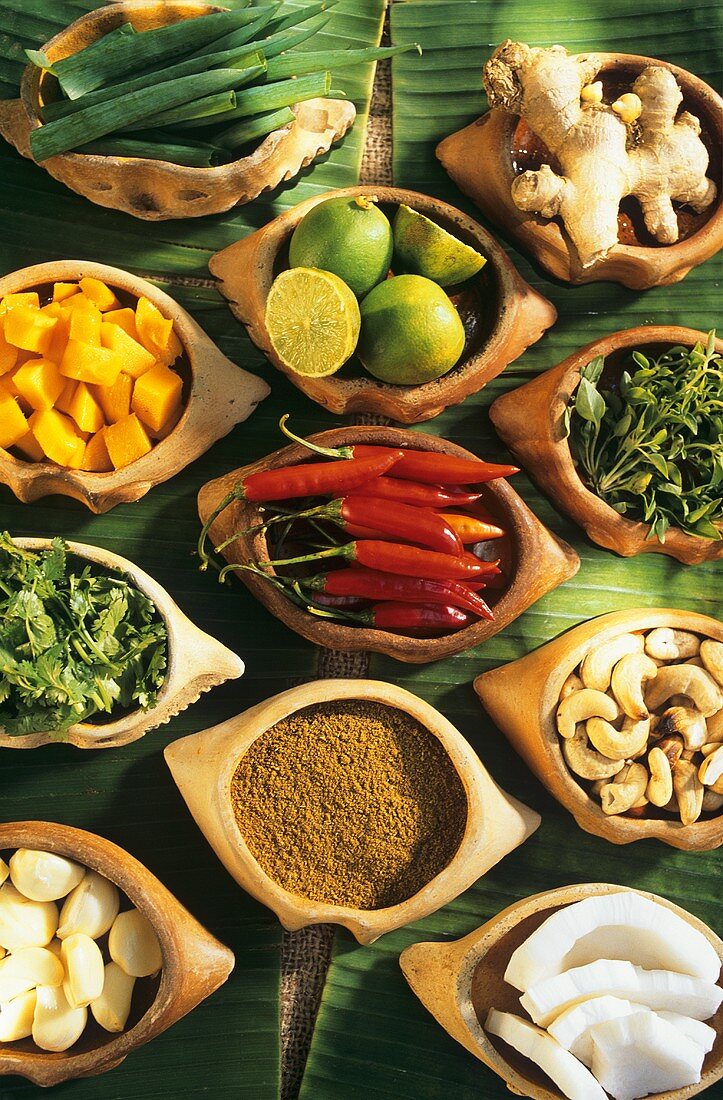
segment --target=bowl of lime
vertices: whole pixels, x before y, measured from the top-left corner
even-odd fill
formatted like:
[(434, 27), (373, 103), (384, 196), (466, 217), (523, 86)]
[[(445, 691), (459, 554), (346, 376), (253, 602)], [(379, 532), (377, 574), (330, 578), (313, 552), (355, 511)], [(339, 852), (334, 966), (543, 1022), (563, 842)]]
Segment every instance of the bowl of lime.
[(388, 187), (352, 187), (322, 194), (298, 205), (254, 233), (213, 255), (209, 266), (233, 312), (271, 363), (311, 398), (334, 413), (375, 413), (406, 424), (427, 420), (479, 390), (544, 334), (557, 317), (553, 305), (524, 282), (495, 238), (465, 214), (440, 200), (412, 191)]

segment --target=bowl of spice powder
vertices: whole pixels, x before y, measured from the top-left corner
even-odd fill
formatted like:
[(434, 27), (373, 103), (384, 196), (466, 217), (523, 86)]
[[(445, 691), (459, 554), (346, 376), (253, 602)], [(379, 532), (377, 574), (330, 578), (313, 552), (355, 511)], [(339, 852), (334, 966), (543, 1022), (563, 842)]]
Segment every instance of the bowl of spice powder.
[(539, 816), (499, 789), (462, 735), (434, 708), (406, 690), (378, 681), (333, 679), (308, 684), (286, 691), (215, 727), (172, 743), (164, 753), (173, 777), (204, 835), (237, 883), (273, 910), (288, 930), (326, 921), (346, 926), (362, 944), (432, 913), (461, 893), (538, 828)]

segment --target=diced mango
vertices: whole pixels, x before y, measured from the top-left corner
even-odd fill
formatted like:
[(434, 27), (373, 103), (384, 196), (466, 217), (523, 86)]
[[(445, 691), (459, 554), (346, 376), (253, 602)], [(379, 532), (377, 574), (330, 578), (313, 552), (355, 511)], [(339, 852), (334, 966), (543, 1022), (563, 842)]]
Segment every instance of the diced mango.
[(130, 308), (125, 308), (106, 312), (103, 318), (104, 322), (114, 324), (119, 326), (133, 339), (137, 341), (138, 337), (134, 310)]
[(79, 382), (70, 401), (69, 413), (81, 431), (96, 434), (104, 425), (104, 419), (103, 412), (95, 397), (85, 383)]
[(136, 380), (131, 405), (132, 409), (151, 430), (158, 433), (173, 414), (180, 404), (183, 384), (180, 376), (173, 371), (159, 363)]
[(154, 366), (155, 360), (153, 355), (140, 343), (130, 337), (122, 327), (114, 324), (103, 323), (101, 327), (101, 343), (104, 348), (114, 351), (122, 358), (122, 371), (133, 378), (137, 378)]
[(86, 446), (83, 464), (83, 469), (94, 472), (108, 472), (114, 469), (107, 447), (105, 439), (105, 429), (103, 428), (94, 435), (88, 442)]
[(131, 414), (112, 425), (108, 425), (104, 430), (105, 443), (114, 468), (118, 469), (126, 466), (150, 452), (152, 444), (142, 424), (135, 414)]
[(74, 393), (78, 383), (71, 379), (66, 379), (63, 389), (55, 403), (55, 409), (70, 416), (70, 404)]
[(121, 371), (122, 359), (117, 353), (103, 348), (95, 347), (72, 338), (68, 342), (60, 367), (61, 373), (65, 376), (80, 381), (106, 386), (113, 385)]
[(39, 309), (31, 305), (18, 304), (8, 311), (4, 320), (4, 334), (7, 341), (17, 347), (44, 355), (48, 350), (57, 319), (41, 313)]
[(30, 430), (47, 457), (58, 464), (75, 469), (81, 469), (85, 450), (85, 442), (76, 431), (72, 420), (53, 409), (35, 411), (29, 422)]
[(119, 308), (120, 304), (113, 291), (102, 281), (92, 277), (84, 277), (79, 282), (80, 290), (103, 312)]
[(34, 462), (42, 461), (45, 457), (44, 452), (33, 435), (29, 430), (23, 437), (16, 442), (15, 446), (25, 459)]
[(0, 380), (4, 385), (5, 388), (18, 403), (25, 414), (29, 415), (32, 410), (32, 407), (25, 397), (20, 392), (15, 385), (14, 376), (21, 367), (17, 367), (5, 375)]
[(95, 305), (89, 302), (82, 304), (82, 300), (78, 299), (80, 304), (70, 311), (69, 334), (70, 339), (76, 340), (99, 347), (101, 343), (100, 337), (101, 331), (102, 315)]
[(6, 294), (0, 303), (0, 314), (3, 314), (19, 305), (25, 305), (39, 309), (39, 295), (37, 291)]
[(53, 293), (53, 302), (63, 302), (72, 296), (78, 293), (80, 289), (77, 283), (58, 282), (54, 284)]
[(102, 409), (108, 423), (113, 423), (129, 415), (131, 408), (131, 399), (134, 383), (133, 378), (128, 374), (121, 372), (113, 385), (109, 387), (94, 387), (94, 394)]
[(17, 390), (33, 409), (47, 409), (53, 407), (64, 388), (65, 382), (55, 363), (47, 359), (41, 358), (26, 362), (13, 373), (13, 381)]
[(138, 301), (136, 312), (136, 324), (140, 341), (153, 354), (155, 359), (167, 366), (171, 364), (176, 357), (175, 344), (172, 338), (173, 332), (173, 321), (164, 317), (154, 304), (144, 297), (140, 297)]
[(68, 313), (61, 308), (61, 312), (57, 320), (45, 357), (59, 365), (62, 360), (69, 338), (70, 320)]
[(16, 365), (18, 357), (18, 349), (13, 345), (8, 343), (4, 335), (3, 327), (0, 325), (0, 375), (7, 373)]
[(4, 385), (0, 382), (0, 448), (7, 448), (15, 444), (28, 433), (28, 423), (20, 407)]
[(149, 430), (149, 435), (155, 443), (167, 438), (174, 429), (180, 420), (183, 413), (183, 405), (179, 402), (158, 431)]
[(41, 307), (40, 308), (40, 312), (44, 315), (56, 318), (60, 316), (63, 311), (63, 308), (60, 302), (51, 301), (51, 302)]

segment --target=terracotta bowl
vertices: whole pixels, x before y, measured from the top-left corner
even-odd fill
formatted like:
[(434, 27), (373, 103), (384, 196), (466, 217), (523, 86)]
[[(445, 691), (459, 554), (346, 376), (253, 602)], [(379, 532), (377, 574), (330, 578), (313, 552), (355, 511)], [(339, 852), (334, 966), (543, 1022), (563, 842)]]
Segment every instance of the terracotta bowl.
[[(429, 915), (456, 897), (534, 832), (540, 823), (540, 816), (498, 788), (466, 740), (436, 709), (404, 689), (377, 680), (337, 679), (317, 681), (283, 692), (220, 725), (170, 744), (164, 754), (174, 779), (204, 835), (233, 878), (251, 894), (274, 911), (285, 928), (293, 930), (325, 921), (348, 928), (360, 943), (369, 944), (383, 934)], [(230, 793), (231, 780), (239, 761), (254, 741), (282, 719), (309, 705), (325, 701), (349, 699), (376, 701), (401, 710), (413, 716), (441, 742), (462, 781), (468, 801), (467, 824), (460, 846), (447, 867), (411, 898), (399, 904), (374, 910), (352, 908), (312, 901), (283, 889), (261, 869), (246, 845), (234, 817)]]
[[(668, 529), (665, 544), (649, 536), (650, 528), (648, 524), (627, 519), (586, 488), (578, 475), (564, 430), (564, 413), (578, 384), (582, 368), (597, 356), (604, 356), (611, 367), (621, 363), (635, 348), (656, 355), (674, 345), (694, 346), (696, 342), (707, 343), (706, 333), (672, 326), (642, 326), (613, 333), (584, 347), (553, 368), (520, 387), (498, 398), (490, 408), (490, 417), (498, 433), (536, 483), (552, 500), (557, 507), (582, 526), (592, 541), (625, 556), (647, 553), (663, 553), (689, 565), (723, 558), (723, 542), (688, 534), (677, 528)], [(716, 340), (716, 349), (723, 353), (723, 340)]]
[(591, 649), (624, 633), (668, 626), (723, 641), (723, 624), (705, 615), (674, 609), (637, 609), (614, 612), (585, 622), (521, 659), (478, 676), (473, 685), (484, 707), (534, 773), (584, 830), (616, 844), (626, 844), (652, 836), (673, 847), (689, 851), (711, 850), (723, 845), (723, 813), (685, 826), (679, 820), (648, 817), (634, 818), (622, 815), (607, 816), (569, 770), (562, 754), (555, 718), (563, 682)]
[(41, 1050), (30, 1040), (0, 1045), (0, 1075), (18, 1074), (43, 1087), (52, 1086), (71, 1079), (94, 1076), (115, 1068), (133, 1051), (172, 1026), (225, 983), (234, 965), (234, 954), (207, 932), (153, 874), (127, 852), (105, 839), (85, 831), (54, 823), (31, 821), (0, 824), (0, 852), (23, 847), (54, 852), (82, 863), (113, 881), (152, 924), (160, 942), (164, 965), (159, 978), (138, 979), (127, 1030), (114, 1036), (91, 1023), (79, 1041), (65, 1053), (49, 1053)]
[[(723, 196), (720, 187), (716, 201), (701, 216), (686, 212), (680, 219), (685, 238), (672, 245), (661, 245), (644, 231), (636, 202), (624, 203), (619, 218), (619, 242), (605, 258), (584, 270), (559, 220), (546, 220), (518, 209), (511, 198), (511, 185), (518, 171), (526, 169), (526, 137), (517, 117), (496, 108), (463, 129), (444, 139), (437, 147), (437, 157), (462, 191), (469, 195), (491, 222), (500, 226), (552, 276), (574, 284), (596, 281), (615, 281), (637, 291), (680, 281), (691, 269), (714, 255), (723, 245)], [(594, 52), (601, 62), (599, 72), (604, 84), (629, 83), (649, 64), (665, 68), (674, 74), (684, 95), (683, 108), (699, 118), (711, 159), (708, 176), (716, 181), (720, 176), (723, 123), (723, 102), (714, 90), (690, 72), (659, 60), (632, 54)]]
[[(507, 482), (498, 480), (484, 485), (481, 504), (492, 512), (509, 534), (491, 544), (490, 557), (501, 557), (503, 570), (512, 579), (496, 601), (497, 592), (490, 589), (484, 595), (493, 606), (494, 621), (480, 620), (455, 633), (431, 639), (409, 637), (373, 628), (350, 626), (318, 618), (293, 604), (269, 582), (243, 570), (236, 574), (269, 611), (304, 638), (331, 649), (380, 651), (407, 663), (425, 663), (465, 651), (495, 635), (542, 596), (577, 573), (580, 561), (573, 549), (545, 528)], [(442, 438), (399, 429), (370, 426), (357, 426), (336, 429), (310, 437), (313, 442), (328, 446), (361, 443), (414, 448), (472, 458), (471, 453)], [(309, 452), (296, 443), (261, 460), (207, 483), (199, 492), (199, 513), (203, 523), (239, 479), (254, 471), (294, 465), (308, 458)], [(259, 506), (239, 501), (227, 509), (211, 527), (211, 539), (216, 546), (234, 531), (249, 528), (260, 521)], [(269, 546), (263, 533), (239, 538), (223, 551), (227, 561), (246, 564), (270, 560)]]
[[(293, 176), (327, 150), (348, 131), (355, 119), (355, 106), (348, 101), (319, 98), (295, 105), (296, 121), (269, 134), (249, 156), (215, 168), (194, 168), (155, 160), (67, 153), (49, 158), (40, 165), (53, 177), (96, 204), (123, 211), (144, 220), (196, 217), (224, 212), (238, 203), (245, 203)], [(125, 0), (88, 12), (56, 35), (41, 50), (54, 62), (78, 52), (126, 21), (141, 31), (227, 9), (191, 0)], [(32, 159), (29, 144), (30, 131), (41, 125), (40, 109), (44, 100), (58, 97), (54, 79), (30, 64), (23, 74), (20, 100), (0, 101), (0, 133), (24, 156)]]
[(86, 276), (101, 279), (126, 298), (135, 300), (145, 295), (167, 318), (171, 318), (185, 353), (175, 366), (184, 377), (185, 409), (176, 427), (146, 455), (120, 470), (104, 473), (71, 470), (48, 461), (36, 462), (25, 461), (0, 448), (0, 483), (7, 484), (21, 501), (28, 503), (51, 494), (69, 496), (83, 503), (94, 513), (104, 513), (120, 503), (137, 501), (156, 485), (173, 477), (249, 416), (270, 391), (265, 382), (240, 368), (227, 359), (185, 310), (168, 295), (147, 281), (120, 269), (86, 261), (67, 260), (45, 263), (22, 269), (0, 278), (0, 295), (34, 289), (51, 291), (54, 281), (74, 281)]
[[(455, 208), (432, 197), (399, 188), (362, 186), (327, 192), (297, 205), (258, 231), (215, 254), (209, 265), (237, 318), (245, 324), (254, 343), (268, 356), (270, 362), (311, 398), (336, 414), (359, 412), (379, 414), (404, 423), (417, 423), (431, 418), (477, 392), (543, 335), (556, 319), (556, 308), (522, 280), (503, 249), (485, 229)], [(471, 289), (453, 295), (467, 330), (467, 342), (459, 364), (439, 379), (419, 385), (401, 387), (376, 380), (355, 359), (334, 376), (316, 379), (304, 378), (287, 369), (272, 348), (265, 322), (266, 302), (274, 277), (288, 265), (288, 245), (293, 231), (308, 211), (329, 197), (373, 194), (390, 212), (401, 203), (408, 204), (486, 256), (487, 263), (471, 283)]]
[[(130, 561), (101, 548), (71, 541), (68, 545), (72, 553), (82, 559), (108, 569), (119, 571), (154, 603), (165, 624), (168, 636), (167, 651), (167, 674), (155, 706), (146, 711), (136, 710), (118, 719), (100, 724), (84, 723), (71, 727), (67, 737), (67, 742), (81, 749), (115, 748), (137, 740), (149, 731), (165, 723), (196, 701), (201, 694), (229, 680), (240, 677), (244, 671), (243, 661), (214, 638), (199, 629), (186, 617), (167, 592), (151, 577)], [(57, 739), (42, 731), (22, 736), (5, 735), (0, 727), (0, 748), (32, 749), (52, 742)], [(16, 538), (15, 542), (26, 549), (41, 550), (50, 548), (51, 540), (36, 538)]]
[[(564, 1095), (539, 1068), (496, 1036), (488, 1035), (482, 1026), (491, 1007), (525, 1016), (519, 1005), (519, 992), (504, 981), (504, 974), (513, 951), (555, 911), (590, 896), (627, 891), (628, 887), (597, 883), (563, 887), (527, 898), (507, 908), (471, 934), (453, 943), (416, 943), (401, 953), (400, 964), (405, 977), (420, 1001), (451, 1036), (504, 1080), (512, 1093), (538, 1100), (565, 1100)], [(707, 1090), (723, 1077), (723, 1008), (711, 1022), (718, 1032), (718, 1040), (704, 1062), (702, 1080), (698, 1085), (651, 1095), (650, 1100), (684, 1100)], [(723, 958), (723, 944), (713, 931), (695, 917), (666, 899), (644, 891), (633, 891), (668, 908), (705, 936)]]

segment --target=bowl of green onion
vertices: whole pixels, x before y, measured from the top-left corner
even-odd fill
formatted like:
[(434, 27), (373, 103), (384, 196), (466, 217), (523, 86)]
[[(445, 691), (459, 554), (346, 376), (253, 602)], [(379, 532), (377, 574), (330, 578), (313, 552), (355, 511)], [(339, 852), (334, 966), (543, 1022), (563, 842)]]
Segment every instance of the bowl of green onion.
[(348, 131), (355, 119), (355, 106), (332, 86), (331, 69), (373, 61), (398, 51), (392, 47), (343, 50), (307, 48), (329, 18), (325, 11), (335, 0), (322, 0), (299, 9), (276, 3), (230, 10), (194, 0), (125, 0), (86, 14), (60, 32), (40, 50), (27, 50), (29, 61), (21, 82), (21, 99), (0, 104), (0, 134), (65, 185), (94, 202), (150, 221), (221, 213), (293, 177)]

